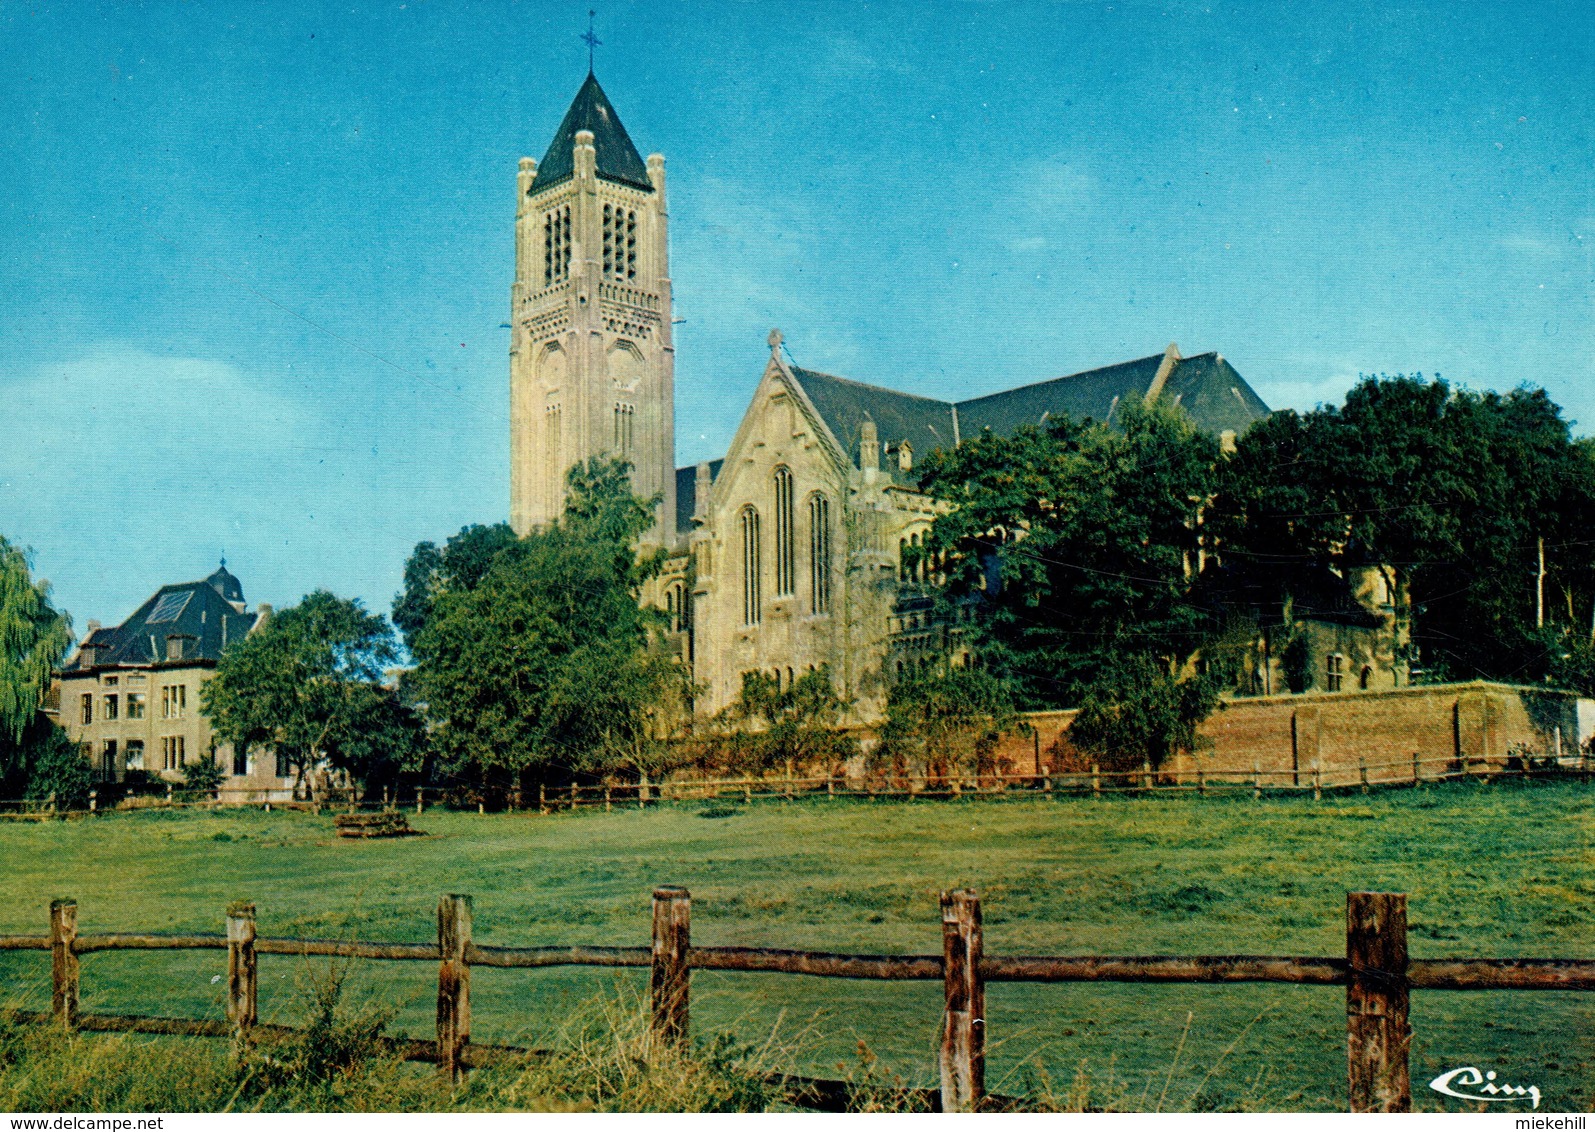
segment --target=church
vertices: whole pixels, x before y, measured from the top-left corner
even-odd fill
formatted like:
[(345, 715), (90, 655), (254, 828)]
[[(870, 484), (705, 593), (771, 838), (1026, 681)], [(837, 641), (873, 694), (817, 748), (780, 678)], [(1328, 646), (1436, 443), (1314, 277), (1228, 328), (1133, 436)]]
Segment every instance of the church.
[(923, 581), (904, 566), (904, 552), (923, 538), (942, 505), (919, 487), (915, 459), (988, 430), (1001, 435), (1059, 414), (1108, 422), (1129, 399), (1167, 401), (1227, 443), (1270, 409), (1221, 354), (1182, 355), (1175, 345), (1146, 356), (954, 403), (795, 366), (784, 359), (779, 331), (770, 331), (769, 353), (725, 457), (678, 469), (674, 464), (674, 354), (665, 157), (642, 158), (595, 77), (589, 72), (540, 162), (523, 157), (518, 172), (511, 344), (511, 526), (520, 534), (561, 514), (566, 470), (593, 455), (617, 455), (633, 463), (636, 493), (661, 499), (648, 541), (671, 555), (649, 598), (670, 614), (673, 640), (703, 689), (695, 710), (713, 713), (736, 699), (744, 672), (766, 671), (784, 682), (823, 664), (861, 717), (877, 716), (894, 675), (928, 656), (957, 655), (957, 627), (934, 623)]

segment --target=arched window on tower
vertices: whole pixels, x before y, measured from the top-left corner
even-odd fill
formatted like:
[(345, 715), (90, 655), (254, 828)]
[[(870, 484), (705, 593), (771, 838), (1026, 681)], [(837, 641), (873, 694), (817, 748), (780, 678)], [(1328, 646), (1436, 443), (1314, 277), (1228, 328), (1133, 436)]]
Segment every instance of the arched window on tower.
[(571, 254), (570, 206), (566, 205), (545, 213), (544, 233), (545, 241), (545, 265), (544, 280), (545, 286), (564, 281), (568, 277)]
[(775, 596), (779, 597), (793, 594), (795, 589), (794, 490), (793, 478), (789, 469), (782, 467), (775, 470), (774, 481), (776, 532), (775, 560), (776, 570)]
[(830, 612), (831, 604), (831, 534), (829, 501), (823, 494), (810, 495), (808, 504), (810, 537), (811, 613), (822, 614)]
[(760, 585), (761, 559), (761, 543), (760, 518), (756, 509), (748, 505), (741, 513), (742, 558), (743, 578), (743, 624), (750, 626), (759, 624), (762, 618), (762, 603)]
[(630, 405), (618, 403), (614, 407), (613, 438), (613, 448), (616, 454), (624, 458), (629, 458), (633, 451), (634, 436), (633, 427), (635, 408)]

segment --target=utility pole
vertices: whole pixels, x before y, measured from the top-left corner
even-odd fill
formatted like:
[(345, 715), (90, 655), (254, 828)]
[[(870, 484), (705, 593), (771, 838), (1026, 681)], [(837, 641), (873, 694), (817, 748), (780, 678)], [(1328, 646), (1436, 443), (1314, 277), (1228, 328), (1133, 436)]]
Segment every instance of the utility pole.
[(1544, 590), (1545, 568), (1545, 547), (1543, 535), (1538, 540), (1538, 569), (1536, 579), (1536, 628), (1543, 628), (1544, 622)]

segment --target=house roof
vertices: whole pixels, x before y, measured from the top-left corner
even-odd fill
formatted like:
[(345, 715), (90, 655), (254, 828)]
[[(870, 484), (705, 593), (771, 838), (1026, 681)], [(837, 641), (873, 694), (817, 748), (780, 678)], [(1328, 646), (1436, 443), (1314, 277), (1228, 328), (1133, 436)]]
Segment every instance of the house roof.
[[(863, 420), (874, 420), (879, 440), (889, 450), (906, 440), (917, 454), (948, 447), (985, 429), (1007, 436), (1024, 424), (1038, 425), (1056, 415), (1110, 422), (1119, 404), (1130, 398), (1144, 398), (1152, 388), (1166, 354), (1157, 354), (958, 402), (941, 401), (794, 366), (789, 370), (855, 464)], [(1182, 359), (1175, 356), (1160, 395), (1178, 405), (1198, 427), (1212, 433), (1240, 432), (1271, 410), (1222, 356), (1211, 353)], [(882, 468), (901, 478), (892, 461), (883, 457)]]
[[(682, 534), (690, 534), (693, 529), (693, 517), (695, 510), (696, 465), (690, 465), (676, 469), (675, 519), (677, 533)], [(723, 458), (709, 461), (711, 482), (717, 477), (724, 462)]]
[[(244, 611), (242, 584), (223, 567), (205, 580), (162, 586), (119, 626), (99, 629), (85, 637), (74, 656), (61, 670), (65, 673), (120, 666), (143, 666), (166, 663), (168, 636), (186, 638), (182, 665), (218, 661), (225, 645), (246, 635), (254, 625), (259, 614)], [(84, 663), (84, 649), (91, 646), (96, 653), (93, 666)]]
[(596, 169), (598, 177), (648, 191), (653, 191), (646, 165), (595, 77), (590, 73), (575, 96), (538, 168), (528, 193), (537, 193), (573, 177), (573, 150), (576, 132), (587, 130), (593, 133), (596, 155)]

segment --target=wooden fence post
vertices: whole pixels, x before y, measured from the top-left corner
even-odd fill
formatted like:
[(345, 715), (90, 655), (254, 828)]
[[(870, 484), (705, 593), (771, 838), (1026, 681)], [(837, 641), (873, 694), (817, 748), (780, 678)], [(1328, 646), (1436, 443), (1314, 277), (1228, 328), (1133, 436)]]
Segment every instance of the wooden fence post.
[(984, 988), (979, 969), (982, 956), (982, 925), (979, 898), (973, 889), (946, 891), (941, 896), (944, 955), (945, 1012), (939, 1062), (941, 1111), (946, 1112), (977, 1112), (984, 1097)]
[(1254, 760), (1254, 765), (1253, 800), (1259, 800), (1262, 795), (1262, 777), (1260, 764), (1260, 760)]
[(638, 797), (638, 809), (645, 809), (648, 798), (648, 780), (646, 772), (639, 772)]
[(248, 1040), (250, 1030), (258, 1021), (257, 960), (255, 948), (256, 928), (256, 909), (254, 903), (236, 902), (228, 906), (226, 916), (226, 931), (228, 946), (228, 983), (227, 1016), (234, 1029), (235, 1039), (241, 1043)]
[(1100, 798), (1101, 791), (1100, 774), (1099, 764), (1094, 761), (1091, 764), (1091, 785), (1092, 793), (1094, 798)]
[(1153, 781), (1150, 760), (1144, 759), (1142, 771), (1144, 789), (1150, 792), (1153, 788)]
[(416, 813), (419, 817), (423, 812), (424, 803), (423, 798), (423, 787), (417, 787), (416, 794)]
[(1347, 896), (1347, 1032), (1349, 1099), (1350, 1112), (1410, 1112), (1411, 1098), (1408, 1055), (1411, 1032), (1408, 1025), (1409, 991), (1407, 978), (1406, 895), (1398, 893), (1351, 892)]
[(1359, 771), (1361, 788), (1361, 792), (1365, 794), (1369, 793), (1369, 783), (1367, 766), (1365, 757), (1359, 755)]
[(79, 962), (75, 949), (77, 933), (77, 903), (72, 900), (53, 900), (50, 906), (50, 940), (52, 956), (52, 1012), (54, 1019), (67, 1029), (75, 1028), (79, 1001)]
[(1420, 770), (1420, 760), (1418, 751), (1412, 752), (1412, 763), (1413, 785), (1415, 787), (1419, 786), (1421, 781)]
[(605, 812), (612, 812), (612, 788), (610, 782), (606, 778), (604, 786), (604, 806)]
[(436, 1017), (438, 1072), (453, 1082), (463, 1077), (462, 1054), (469, 1042), (470, 1024), (470, 970), (467, 959), (472, 933), (472, 898), (468, 895), (450, 894), (440, 898), (437, 918), (440, 961)]
[(687, 1039), (689, 1022), (690, 974), (688, 955), (690, 944), (690, 895), (687, 889), (677, 886), (660, 886), (654, 890), (652, 901), (652, 941), (651, 980), (652, 1029), (655, 1039), (679, 1044)]
[(1315, 800), (1321, 800), (1322, 795), (1321, 790), (1321, 766), (1319, 762), (1315, 761), (1312, 770), (1313, 794)]

